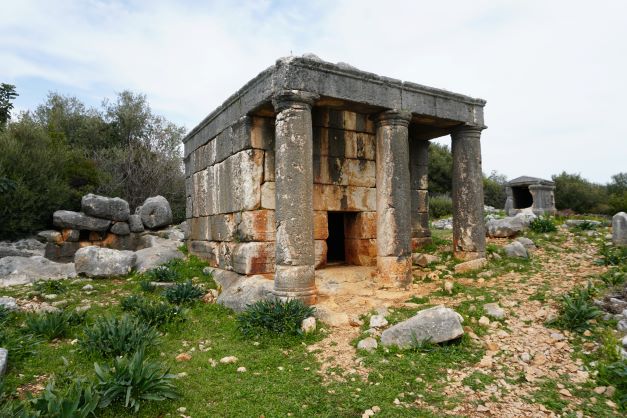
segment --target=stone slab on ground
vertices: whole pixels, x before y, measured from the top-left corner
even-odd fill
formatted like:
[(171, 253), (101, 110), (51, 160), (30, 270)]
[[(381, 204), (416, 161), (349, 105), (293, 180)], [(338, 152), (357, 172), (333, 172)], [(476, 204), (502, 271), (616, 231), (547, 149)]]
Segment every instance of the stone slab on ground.
[(138, 272), (144, 272), (167, 262), (174, 259), (182, 259), (186, 256), (178, 250), (178, 242), (169, 240), (166, 240), (155, 237), (152, 241), (152, 246), (139, 250), (135, 252), (136, 256), (135, 267)]
[(76, 276), (75, 268), (73, 263), (57, 263), (47, 259), (42, 256), (34, 256), (30, 257), (7, 257), (0, 259), (0, 287), (31, 283), (38, 280), (45, 279), (59, 279)]
[(526, 248), (522, 243), (518, 241), (514, 241), (504, 247), (505, 252), (508, 257), (528, 258), (528, 252)]
[(428, 341), (432, 343), (439, 343), (452, 340), (461, 337), (464, 332), (462, 325), (463, 319), (458, 313), (451, 309), (441, 305), (420, 311), (416, 315), (385, 330), (381, 336), (381, 343), (385, 346), (397, 346), (401, 348), (409, 348), (416, 342), (421, 342)]
[(12, 311), (14, 311), (18, 309), (18, 307), (15, 299), (11, 297), (0, 297), (0, 307), (2, 307), (7, 310)]
[(91, 277), (102, 278), (106, 277), (123, 276), (131, 272), (137, 257), (135, 253), (131, 251), (121, 251), (112, 249), (93, 246), (89, 246), (80, 249), (76, 252), (74, 261), (76, 272)]
[(503, 319), (505, 316), (505, 311), (500, 307), (498, 303), (488, 303), (483, 306), (483, 308), (487, 316), (491, 317), (495, 319)]
[(90, 231), (103, 232), (108, 230), (111, 224), (111, 221), (97, 218), (89, 216), (83, 213), (64, 210), (60, 210), (53, 213), (53, 225), (59, 228), (68, 228), (80, 230), (86, 230)]
[(206, 268), (203, 272), (211, 274), (214, 280), (221, 288), (221, 292), (217, 299), (217, 303), (232, 309), (237, 312), (241, 312), (245, 310), (247, 306), (262, 300), (272, 298), (273, 281), (266, 278), (260, 275), (249, 276), (245, 276), (229, 271), (213, 268)]
[(454, 268), (455, 273), (463, 273), (476, 270), (479, 270), (485, 267), (488, 263), (487, 258), (479, 258), (477, 259), (471, 260), (457, 264)]
[(84, 214), (91, 216), (116, 221), (127, 221), (130, 214), (129, 203), (120, 198), (112, 198), (89, 193), (81, 198), (81, 209)]
[(376, 339), (372, 337), (367, 337), (367, 338), (360, 340), (357, 345), (357, 349), (364, 350), (370, 352), (376, 350), (378, 346), (378, 343)]
[(421, 267), (425, 267), (429, 264), (431, 263), (435, 263), (440, 261), (440, 258), (437, 256), (429, 254), (417, 253), (412, 253), (412, 262), (413, 264)]
[(0, 348), (0, 377), (1, 379), (4, 375), (6, 371), (8, 363), (8, 350), (4, 348)]

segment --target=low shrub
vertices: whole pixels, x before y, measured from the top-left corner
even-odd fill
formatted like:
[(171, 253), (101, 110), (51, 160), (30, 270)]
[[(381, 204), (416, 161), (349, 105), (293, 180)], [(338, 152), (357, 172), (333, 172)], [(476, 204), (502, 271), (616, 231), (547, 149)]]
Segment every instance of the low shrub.
[(571, 331), (582, 332), (590, 327), (589, 321), (600, 316), (601, 312), (592, 302), (592, 297), (595, 290), (589, 283), (587, 287), (576, 288), (561, 298), (560, 314), (556, 321), (557, 324)]
[(65, 390), (56, 389), (54, 379), (46, 387), (42, 394), (30, 401), (32, 408), (36, 413), (36, 416), (46, 417), (73, 418), (84, 418), (95, 415), (95, 411), (99, 404), (100, 400), (100, 396), (91, 384), (82, 380), (77, 381)]
[(64, 293), (67, 289), (66, 284), (61, 281), (55, 280), (39, 280), (33, 284), (33, 288), (37, 291), (46, 294), (60, 294)]
[(168, 399), (176, 399), (180, 396), (173, 383), (174, 375), (170, 374), (168, 370), (164, 371), (159, 363), (145, 358), (143, 349), (139, 349), (130, 359), (127, 357), (115, 358), (112, 368), (104, 365), (95, 364), (95, 371), (98, 382), (98, 389), (101, 395), (100, 407), (104, 408), (115, 402), (123, 403), (124, 407), (133, 409), (136, 413), (140, 408), (141, 401), (151, 400), (160, 401)]
[(583, 231), (595, 230), (597, 228), (597, 224), (593, 223), (588, 220), (584, 220), (583, 222), (574, 226), (573, 229)]
[(627, 408), (627, 359), (622, 359), (612, 363), (607, 366), (602, 368), (600, 373), (601, 377), (616, 388), (616, 398), (621, 408), (623, 409)]
[(87, 353), (99, 355), (105, 358), (124, 355), (132, 353), (139, 349), (152, 346), (157, 342), (158, 338), (157, 331), (151, 326), (136, 318), (126, 315), (120, 318), (114, 317), (102, 317), (97, 319), (93, 326), (85, 328), (83, 337), (80, 340), (80, 346)]
[(156, 282), (175, 282), (180, 279), (180, 275), (177, 271), (172, 269), (165, 265), (162, 265), (147, 271), (144, 276), (151, 281)]
[(13, 363), (34, 354), (39, 341), (38, 339), (31, 335), (21, 333), (11, 330), (3, 325), (0, 329), (0, 346), (8, 350), (10, 354), (9, 361), (9, 367)]
[(548, 217), (537, 217), (531, 221), (529, 227), (533, 232), (540, 233), (544, 233), (553, 232), (557, 231), (557, 227), (552, 219)]
[(166, 289), (163, 293), (163, 295), (168, 302), (179, 305), (182, 304), (189, 304), (195, 302), (205, 294), (202, 288), (199, 287), (192, 284), (191, 279), (183, 283), (179, 283)]
[(627, 266), (621, 267), (623, 268), (618, 267), (614, 267), (610, 269), (606, 272), (600, 275), (600, 278), (606, 286), (610, 287), (619, 286), (627, 281)]
[(181, 322), (185, 319), (183, 310), (178, 306), (163, 302), (151, 301), (145, 298), (134, 296), (130, 296), (122, 300), (121, 305), (123, 310), (130, 312), (145, 323), (157, 327), (168, 323), (177, 322)]
[(7, 308), (3, 305), (0, 305), (0, 325), (2, 325), (10, 319), (12, 315), (12, 311)]
[(453, 203), (451, 197), (445, 194), (437, 194), (429, 197), (429, 213), (430, 217), (434, 219), (448, 216), (452, 215), (453, 207)]
[(315, 310), (299, 300), (290, 300), (286, 301), (276, 300), (264, 300), (255, 303), (247, 307), (245, 311), (238, 315), (237, 319), (239, 328), (243, 335), (248, 337), (266, 333), (298, 335), (302, 333), (301, 328), (301, 324), (304, 319), (313, 315)]
[(627, 247), (616, 247), (608, 245), (607, 246), (604, 242), (599, 250), (600, 259), (598, 259), (596, 263), (600, 265), (614, 266), (618, 266), (622, 264), (627, 264)]
[(139, 283), (142, 291), (150, 293), (154, 292), (156, 290), (157, 286), (153, 285), (151, 281), (147, 280), (141, 280)]
[(28, 331), (32, 334), (42, 336), (49, 340), (57, 338), (67, 337), (72, 326), (78, 325), (85, 321), (85, 313), (78, 313), (74, 311), (55, 311), (51, 312), (32, 314), (26, 317), (26, 326)]

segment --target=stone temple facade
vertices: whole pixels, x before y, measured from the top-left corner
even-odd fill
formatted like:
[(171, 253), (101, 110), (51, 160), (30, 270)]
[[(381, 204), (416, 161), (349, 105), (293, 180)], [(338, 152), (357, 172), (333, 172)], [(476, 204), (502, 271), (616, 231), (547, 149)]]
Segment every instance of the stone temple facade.
[(527, 176), (521, 176), (506, 183), (506, 193), (507, 197), (504, 210), (509, 216), (513, 216), (522, 211), (530, 208), (535, 215), (554, 215), (556, 211), (554, 194), (555, 186), (553, 182), (539, 178)]
[(315, 269), (334, 262), (377, 267), (377, 279), (383, 287), (403, 287), (411, 282), (411, 250), (430, 241), (428, 218), (428, 152), (430, 139), (451, 135), (453, 156), (454, 254), (468, 260), (485, 254), (480, 133), (484, 129), (483, 112), (485, 101), (450, 92), (367, 73), (345, 64), (332, 64), (311, 56), (282, 58), (240, 89), (189, 133), (184, 141), (190, 252), (209, 260), (213, 266), (245, 275), (263, 275), (274, 280), (274, 295), (283, 298), (297, 298), (312, 304), (316, 298)]

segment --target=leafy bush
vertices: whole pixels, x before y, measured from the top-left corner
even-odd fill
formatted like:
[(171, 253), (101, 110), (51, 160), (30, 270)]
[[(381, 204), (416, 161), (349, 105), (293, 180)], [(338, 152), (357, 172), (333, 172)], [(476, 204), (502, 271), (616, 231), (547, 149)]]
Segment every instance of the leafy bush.
[(554, 232), (558, 229), (552, 219), (548, 217), (537, 217), (530, 222), (529, 228), (534, 232), (541, 233)]
[(163, 302), (154, 302), (141, 297), (134, 296), (130, 296), (122, 300), (121, 305), (123, 310), (131, 312), (145, 323), (154, 326), (160, 326), (168, 323), (184, 321), (184, 316), (183, 311), (180, 307)]
[(31, 335), (27, 335), (11, 330), (3, 325), (0, 329), (0, 346), (8, 350), (10, 354), (9, 361), (9, 366), (14, 362), (18, 361), (35, 353), (36, 346), (39, 344), (39, 340), (35, 338)]
[(558, 210), (571, 209), (578, 213), (606, 213), (609, 209), (607, 203), (607, 192), (604, 186), (587, 181), (578, 174), (569, 174), (563, 171), (561, 174), (552, 176), (552, 179), (555, 183), (555, 203)]
[(45, 337), (49, 340), (65, 337), (69, 335), (70, 328), (83, 322), (85, 318), (85, 313), (79, 313), (72, 311), (56, 311), (50, 312), (27, 315), (26, 322), (26, 328), (33, 334)]
[(301, 334), (301, 324), (304, 319), (314, 315), (314, 308), (308, 306), (299, 300), (292, 299), (287, 301), (277, 300), (265, 300), (257, 302), (247, 307), (245, 311), (238, 315), (237, 319), (239, 328), (243, 335), (248, 336), (260, 335), (268, 332), (276, 334), (286, 334), (297, 335)]
[(439, 194), (440, 195), (435, 195), (429, 198), (429, 214), (431, 218), (439, 218), (452, 215), (453, 205), (452, 200), (449, 195)]
[(597, 262), (597, 264), (611, 266), (618, 266), (624, 263), (627, 263), (627, 247), (617, 247), (606, 245), (604, 242), (599, 250), (599, 254), (601, 257)]
[(616, 397), (620, 407), (624, 409), (627, 408), (627, 359), (622, 359), (610, 364), (601, 370), (601, 375), (607, 382), (612, 384), (616, 389)]
[(152, 283), (151, 281), (147, 280), (142, 280), (139, 282), (141, 290), (145, 292), (153, 292), (156, 290), (157, 286), (153, 284)]
[(84, 329), (84, 335), (80, 340), (81, 347), (85, 352), (99, 355), (103, 357), (111, 357), (129, 354), (137, 350), (154, 345), (157, 341), (158, 337), (157, 332), (153, 327), (135, 318), (126, 315), (120, 318), (112, 317), (102, 317), (97, 319), (93, 326)]
[(0, 305), (0, 325), (4, 325), (4, 323), (8, 321), (11, 316), (13, 315), (11, 310), (10, 310), (3, 305)]
[(176, 304), (187, 304), (192, 303), (196, 301), (204, 295), (205, 293), (201, 288), (192, 284), (191, 279), (183, 283), (179, 283), (173, 286), (168, 288), (163, 292), (163, 296), (171, 303)]
[(621, 285), (627, 281), (627, 266), (621, 268), (613, 268), (604, 273), (600, 275), (600, 279), (602, 280), (604, 284), (610, 287)]
[(145, 273), (145, 277), (151, 281), (158, 282), (174, 282), (179, 281), (180, 277), (179, 273), (175, 270), (171, 269), (167, 266), (163, 265), (164, 266), (159, 266), (150, 270)]
[(94, 415), (100, 401), (100, 395), (94, 390), (93, 385), (81, 380), (77, 381), (65, 390), (56, 389), (54, 379), (46, 387), (42, 394), (38, 397), (30, 401), (32, 408), (37, 412), (36, 416), (47, 417), (70, 418), (83, 418)]
[(583, 231), (594, 230), (598, 226), (594, 223), (589, 221), (589, 220), (585, 220), (579, 224), (575, 225), (573, 229)]
[(452, 189), (452, 166), (453, 164), (451, 151), (448, 146), (443, 144), (431, 143), (429, 147), (428, 175), (429, 189), (434, 195), (441, 194), (450, 194)]
[(130, 358), (124, 357), (115, 359), (112, 368), (104, 365), (95, 364), (95, 371), (98, 382), (98, 388), (102, 396), (100, 403), (100, 407), (104, 408), (115, 402), (123, 402), (125, 408), (132, 408), (136, 413), (139, 409), (141, 401), (150, 400), (162, 401), (168, 399), (177, 399), (179, 394), (173, 383), (174, 376), (167, 371), (163, 371), (160, 364), (145, 358), (144, 351), (140, 349)]
[(592, 299), (594, 288), (589, 284), (584, 288), (575, 288), (569, 293), (561, 297), (560, 315), (557, 319), (557, 324), (569, 330), (579, 332), (586, 330), (590, 326), (589, 321), (600, 316), (601, 312), (597, 307), (592, 304)]
[(52, 280), (39, 280), (33, 284), (33, 288), (37, 291), (46, 294), (59, 294), (63, 293), (67, 290), (67, 286), (62, 281)]
[(193, 255), (191, 255), (184, 259), (173, 259), (163, 265), (172, 270), (176, 271), (183, 280), (188, 280), (198, 276), (200, 278), (205, 277), (210, 277), (210, 275), (206, 275), (202, 270), (209, 265), (207, 262)]
[(507, 181), (506, 177), (503, 175), (499, 175), (495, 170), (488, 176), (483, 178), (484, 200), (484, 204), (499, 209), (504, 208), (507, 195), (506, 197), (505, 185)]

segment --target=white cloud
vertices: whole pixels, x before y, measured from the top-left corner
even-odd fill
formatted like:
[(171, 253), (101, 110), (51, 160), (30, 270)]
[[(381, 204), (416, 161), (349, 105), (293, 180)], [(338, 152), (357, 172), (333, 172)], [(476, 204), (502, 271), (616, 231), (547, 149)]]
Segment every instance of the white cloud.
[(523, 174), (547, 177), (560, 171), (580, 172), (586, 177), (604, 183), (610, 175), (627, 170), (627, 129), (622, 122), (627, 85), (624, 76), (627, 72), (627, 3), (616, 1), (486, 1), (366, 1), (279, 2), (267, 1), (177, 2), (21, 1), (4, 5), (0, 21), (0, 78), (12, 80), (34, 77), (67, 86), (67, 93), (83, 92), (104, 97), (126, 88), (147, 93), (153, 108), (190, 128), (231, 94), (280, 56), (312, 52), (330, 61), (344, 61), (369, 71), (488, 99), (483, 147), (484, 169), (501, 171), (511, 178)]

